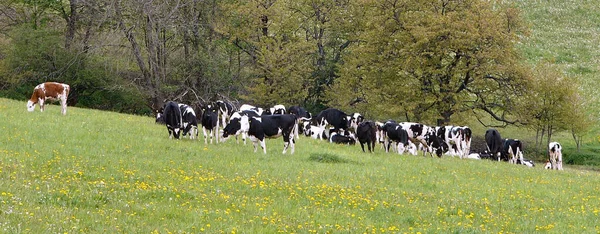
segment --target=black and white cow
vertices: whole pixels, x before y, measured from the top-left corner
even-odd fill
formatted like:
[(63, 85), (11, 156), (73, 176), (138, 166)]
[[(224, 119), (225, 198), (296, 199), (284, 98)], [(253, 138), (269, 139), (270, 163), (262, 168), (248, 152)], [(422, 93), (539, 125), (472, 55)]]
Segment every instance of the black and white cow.
[(406, 130), (400, 125), (395, 122), (386, 122), (382, 128), (385, 148), (386, 152), (389, 152), (389, 149), (392, 143), (395, 143), (397, 151), (399, 154), (405, 153), (404, 152), (409, 145), (409, 136)]
[(348, 130), (348, 126), (349, 122), (348, 115), (342, 111), (334, 108), (329, 108), (322, 111), (312, 120), (314, 126), (324, 126), (331, 125), (334, 129), (335, 132), (340, 132), (340, 130)]
[(210, 103), (209, 104), (203, 105), (201, 110), (202, 114), (201, 122), (203, 129), (203, 134), (206, 145), (207, 143), (207, 131), (210, 138), (211, 145), (213, 143), (213, 136), (218, 144), (218, 140), (219, 142), (218, 135), (219, 123), (218, 112), (218, 108), (214, 104)]
[(297, 140), (299, 137), (299, 135), (304, 133), (305, 123), (309, 123), (311, 121), (312, 117), (311, 113), (307, 111), (302, 107), (298, 106), (292, 106), (288, 108), (287, 113), (291, 114), (296, 116), (298, 121), (299, 126), (296, 129), (298, 132), (295, 133)]
[(366, 122), (361, 122), (358, 126), (356, 130), (356, 137), (357, 137), (360, 144), (363, 152), (365, 152), (364, 145), (366, 142), (369, 152), (374, 152), (375, 148), (375, 145), (377, 141), (377, 126), (375, 122), (371, 121), (364, 121)]
[(467, 126), (462, 126), (462, 146), (461, 146), (463, 153), (464, 157), (468, 156), (470, 154), (472, 138), (472, 130)]
[(226, 101), (220, 100), (219, 100), (215, 102), (215, 105), (218, 110), (219, 122), (220, 120), (219, 127), (223, 127), (228, 123), (231, 116), (235, 111), (235, 107), (230, 103)]
[(348, 127), (354, 130), (355, 135), (358, 125), (359, 124), (364, 121), (364, 117), (359, 113), (353, 113), (353, 114), (349, 116), (349, 125)]
[(329, 141), (332, 143), (340, 144), (355, 145), (356, 141), (354, 135), (348, 132), (345, 133), (349, 133), (343, 135), (336, 132), (333, 132), (330, 136)]
[(508, 158), (509, 163), (517, 164), (518, 163), (523, 164), (524, 161), (523, 156), (522, 149), (523, 151), (523, 146), (521, 141), (517, 139), (505, 139), (503, 143), (503, 149), (502, 154), (506, 156), (503, 156)]
[(254, 152), (257, 151), (258, 142), (266, 155), (266, 151), (265, 138), (276, 138), (283, 135), (284, 145), (283, 154), (285, 154), (289, 145), (291, 148), (291, 154), (293, 154), (295, 149), (294, 130), (297, 126), (297, 121), (295, 115), (285, 114), (283, 115), (265, 115), (265, 116), (249, 118), (249, 128), (248, 135), (254, 146)]
[[(426, 125), (418, 123), (408, 122), (401, 122), (399, 125), (407, 131), (410, 140), (414, 142), (418, 142), (423, 145), (424, 153), (427, 152), (432, 153), (434, 149), (430, 148), (429, 145), (435, 141), (437, 141), (440, 139), (428, 136), (431, 135), (436, 136), (435, 129)], [(435, 148), (436, 152), (439, 147), (441, 151), (441, 142), (439, 146)], [(429, 144), (427, 139), (429, 139)]]
[(463, 130), (461, 127), (453, 126), (442, 126), (436, 128), (436, 135), (442, 139), (449, 149), (448, 152), (452, 157), (457, 155), (463, 158), (462, 140), (463, 134)]
[(284, 105), (281, 105), (279, 104), (265, 110), (263, 114), (264, 115), (282, 114), (286, 114), (286, 109)]
[[(247, 110), (243, 111), (240, 111), (233, 113), (228, 124), (224, 127), (221, 141), (223, 142), (227, 140), (231, 136), (236, 136), (236, 142), (238, 142), (237, 136), (241, 134), (244, 145), (246, 144), (246, 138), (249, 128), (249, 123), (248, 118), (257, 117), (259, 116), (258, 113), (252, 110)], [(241, 119), (244, 118), (246, 119)]]
[(162, 107), (158, 110), (156, 112), (156, 118), (155, 123), (158, 124), (162, 124), (160, 125), (166, 124), (164, 118), (163, 114), (164, 110), (164, 106)]
[(184, 104), (178, 104), (182, 115), (182, 120), (183, 136), (187, 136), (189, 134), (190, 139), (194, 139), (198, 137), (198, 125), (197, 118), (195, 112), (191, 106)]
[(182, 123), (182, 118), (181, 111), (177, 103), (175, 102), (170, 101), (165, 104), (165, 105), (163, 109), (163, 115), (162, 115), (166, 124), (169, 134), (169, 138), (175, 137), (175, 139), (179, 139), (181, 133)]
[(562, 165), (562, 146), (557, 142), (552, 142), (550, 143), (549, 144), (549, 158), (551, 166), (552, 169), (563, 170)]
[(424, 147), (431, 155), (433, 158), (433, 153), (439, 157), (440, 157), (449, 150), (448, 145), (445, 143), (443, 138), (438, 136), (433, 132), (430, 132), (425, 135), (425, 140), (427, 144)]
[(239, 109), (239, 111), (243, 111), (250, 110), (254, 111), (260, 115), (263, 115), (265, 111), (264, 110), (263, 108), (257, 107), (247, 104), (243, 104)]
[(485, 139), (487, 147), (487, 151), (492, 155), (497, 158), (498, 161), (502, 160), (501, 159), (503, 148), (503, 143), (502, 138), (499, 132), (495, 129), (488, 129), (485, 134)]

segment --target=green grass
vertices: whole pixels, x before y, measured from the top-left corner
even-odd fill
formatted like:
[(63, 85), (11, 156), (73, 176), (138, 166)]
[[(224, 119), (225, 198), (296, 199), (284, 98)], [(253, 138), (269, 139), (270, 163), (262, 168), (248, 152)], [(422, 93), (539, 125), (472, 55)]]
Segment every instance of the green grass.
[(330, 232), (373, 233), (387, 232), (432, 233), (479, 233), (502, 232), (527, 233), (543, 230), (559, 233), (599, 232), (600, 200), (597, 193), (600, 189), (600, 177), (597, 172), (567, 167), (565, 171), (552, 171), (489, 161), (462, 160), (449, 157), (440, 158), (387, 154), (378, 149), (374, 154), (362, 153), (359, 146), (342, 146), (305, 138), (298, 139), (295, 155), (281, 155), (283, 144), (281, 138), (267, 141), (267, 154), (254, 153), (251, 145), (239, 145), (231, 140), (223, 144), (205, 145), (202, 140), (169, 140), (165, 126), (155, 125), (153, 118), (69, 107), (67, 116), (61, 116), (59, 106), (49, 106), (45, 113), (25, 111), (25, 101), (0, 99), (0, 215), (0, 233), (140, 233), (157, 232), (220, 233)]

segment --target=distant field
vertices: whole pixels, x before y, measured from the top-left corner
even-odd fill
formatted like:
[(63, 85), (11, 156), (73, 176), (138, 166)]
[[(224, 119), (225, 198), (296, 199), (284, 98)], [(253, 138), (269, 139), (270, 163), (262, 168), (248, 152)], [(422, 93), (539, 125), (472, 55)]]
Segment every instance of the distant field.
[(362, 153), (359, 146), (347, 147), (305, 138), (298, 140), (295, 155), (281, 155), (282, 141), (278, 139), (267, 141), (268, 154), (253, 153), (251, 145), (239, 145), (232, 141), (216, 145), (205, 145), (202, 140), (169, 140), (165, 126), (155, 125), (153, 118), (69, 107), (67, 116), (61, 116), (59, 106), (49, 106), (46, 112), (26, 113), (24, 101), (0, 99), (0, 211), (0, 232), (11, 233), (149, 233), (198, 233), (273, 233), (277, 232), (324, 233), (329, 232), (376, 233), (389, 232), (430, 233), (501, 232), (528, 233), (547, 230), (557, 233), (579, 233), (600, 232), (599, 220), (600, 206), (600, 173), (569, 168), (564, 171), (551, 171), (500, 162), (387, 154), (379, 150), (373, 154)]

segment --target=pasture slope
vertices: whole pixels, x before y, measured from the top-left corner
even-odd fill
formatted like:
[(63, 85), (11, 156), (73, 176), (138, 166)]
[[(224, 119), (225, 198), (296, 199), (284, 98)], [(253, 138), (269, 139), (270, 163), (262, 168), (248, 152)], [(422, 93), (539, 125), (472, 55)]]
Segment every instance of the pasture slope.
[(461, 160), (449, 157), (440, 158), (387, 154), (378, 149), (374, 154), (361, 153), (359, 146), (342, 146), (301, 137), (297, 142), (296, 155), (282, 155), (282, 139), (267, 141), (268, 154), (254, 153), (251, 145), (236, 144), (234, 139), (219, 145), (205, 145), (202, 140), (168, 140), (166, 127), (154, 124), (153, 118), (70, 107), (66, 116), (61, 116), (59, 106), (49, 106), (46, 112), (27, 112), (24, 101), (0, 100), (0, 232), (7, 233), (223, 233), (315, 233), (338, 232), (363, 233), (492, 233), (528, 233), (544, 230), (555, 233), (599, 233), (600, 197), (600, 176), (597, 172), (575, 170), (551, 171), (490, 161)]

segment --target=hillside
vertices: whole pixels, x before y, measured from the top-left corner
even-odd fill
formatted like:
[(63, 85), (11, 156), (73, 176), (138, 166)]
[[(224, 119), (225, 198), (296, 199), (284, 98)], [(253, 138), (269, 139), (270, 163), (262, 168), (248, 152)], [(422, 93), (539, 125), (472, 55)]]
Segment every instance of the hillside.
[(66, 116), (61, 116), (59, 106), (49, 106), (46, 112), (26, 113), (24, 101), (0, 99), (0, 116), (2, 120), (0, 136), (0, 211), (3, 216), (0, 229), (9, 233), (22, 232), (145, 233), (150, 232), (207, 233), (344, 232), (437, 232), (511, 232), (520, 233), (547, 230), (558, 233), (598, 232), (600, 178), (596, 172), (574, 170), (552, 171), (497, 162), (387, 154), (378, 149), (374, 154), (361, 153), (359, 146), (340, 146), (305, 138), (298, 139), (295, 155), (281, 155), (282, 141), (277, 139), (267, 141), (268, 154), (252, 153), (252, 146), (237, 144), (233, 141), (215, 145), (205, 145), (203, 141), (169, 140), (164, 126), (155, 125), (152, 118), (70, 107)]

